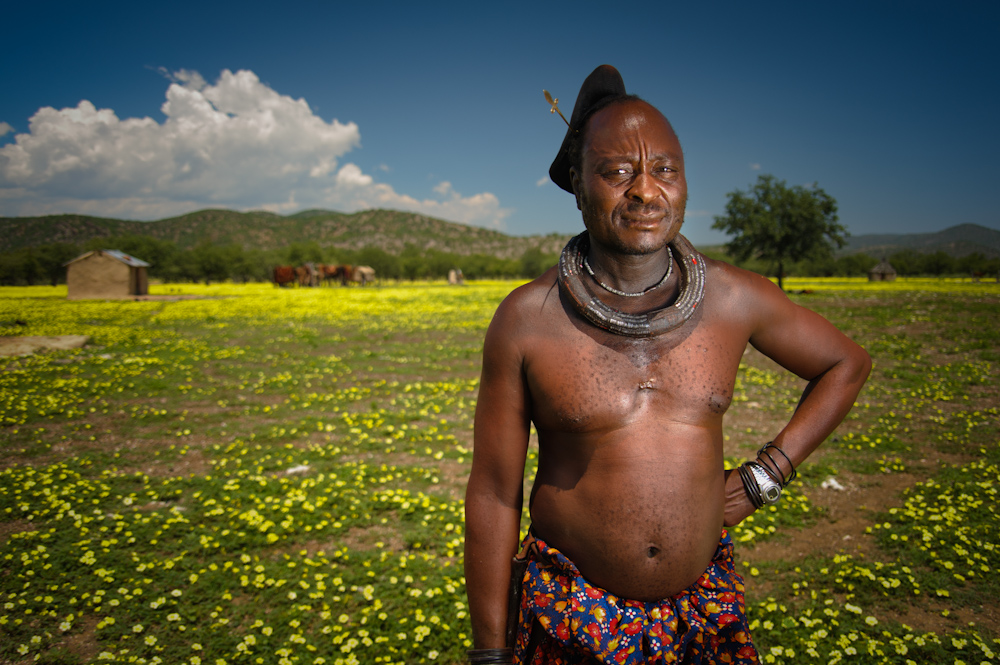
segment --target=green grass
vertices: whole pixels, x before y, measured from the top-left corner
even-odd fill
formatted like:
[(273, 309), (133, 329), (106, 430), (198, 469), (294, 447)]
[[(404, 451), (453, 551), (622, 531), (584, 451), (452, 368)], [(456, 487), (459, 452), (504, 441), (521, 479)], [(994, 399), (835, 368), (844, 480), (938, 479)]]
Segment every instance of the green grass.
[[(170, 285), (162, 290), (210, 295), (212, 299), (139, 302), (67, 302), (52, 288), (0, 290), (0, 322), (26, 321), (0, 329), (6, 335), (87, 334), (92, 340), (84, 349), (0, 361), (0, 663), (405, 663), (461, 663), (471, 639), (462, 568), (464, 483), (469, 469), (482, 337), (495, 307), (514, 284), (488, 282), (457, 289), (435, 284), (344, 290), (277, 289), (258, 285)], [(872, 352), (876, 370), (850, 417), (807, 464), (780, 504), (732, 530), (747, 585), (751, 620), (765, 663), (998, 663), (997, 594), (998, 382), (999, 293), (987, 285), (901, 285), (880, 289), (854, 283), (820, 284), (811, 295), (792, 296), (831, 319)], [(742, 365), (725, 432), (729, 465), (751, 456), (793, 411), (802, 383), (750, 353)], [(824, 526), (830, 517), (821, 483), (830, 476), (870, 489), (891, 478), (909, 479), (903, 494), (886, 497), (886, 510), (861, 511), (860, 553), (812, 549), (804, 559), (782, 554), (782, 543)], [(538, 452), (530, 450), (525, 479), (533, 478)]]

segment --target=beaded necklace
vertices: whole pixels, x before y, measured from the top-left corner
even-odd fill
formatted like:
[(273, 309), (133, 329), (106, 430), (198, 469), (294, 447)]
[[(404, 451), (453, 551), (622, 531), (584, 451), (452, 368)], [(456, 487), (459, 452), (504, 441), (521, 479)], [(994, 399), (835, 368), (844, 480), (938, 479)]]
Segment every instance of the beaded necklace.
[(673, 304), (645, 314), (631, 314), (612, 308), (588, 292), (583, 282), (582, 274), (585, 257), (589, 246), (589, 234), (585, 231), (570, 240), (563, 250), (559, 261), (558, 280), (577, 312), (596, 326), (613, 333), (631, 337), (654, 337), (676, 329), (689, 319), (703, 299), (706, 273), (704, 262), (687, 239), (678, 234), (668, 246), (679, 258), (680, 293)]
[(668, 252), (668, 268), (661, 280), (656, 284), (642, 291), (634, 293), (623, 292), (612, 287), (604, 283), (597, 277), (592, 269), (586, 256), (584, 256), (582, 263), (584, 268), (597, 284), (607, 291), (620, 296), (627, 297), (638, 297), (646, 294), (658, 288), (667, 282), (672, 273), (673, 265), (673, 254), (668, 244), (667, 250)]

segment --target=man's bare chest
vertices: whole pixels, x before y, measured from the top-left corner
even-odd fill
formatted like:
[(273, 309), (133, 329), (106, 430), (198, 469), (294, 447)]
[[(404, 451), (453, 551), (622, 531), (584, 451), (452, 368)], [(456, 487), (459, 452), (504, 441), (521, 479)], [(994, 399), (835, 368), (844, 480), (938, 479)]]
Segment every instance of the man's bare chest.
[(718, 423), (730, 404), (739, 363), (745, 344), (705, 329), (671, 339), (617, 339), (585, 334), (575, 329), (563, 335), (537, 341), (525, 353), (525, 370), (532, 406), (532, 418), (538, 428), (579, 433), (606, 431), (623, 427), (640, 418), (653, 418), (708, 426)]

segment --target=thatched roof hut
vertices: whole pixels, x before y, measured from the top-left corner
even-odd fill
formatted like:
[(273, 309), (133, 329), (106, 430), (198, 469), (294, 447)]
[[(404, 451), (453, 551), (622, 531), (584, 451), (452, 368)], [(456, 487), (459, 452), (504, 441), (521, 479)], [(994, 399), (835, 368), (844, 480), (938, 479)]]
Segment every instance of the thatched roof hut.
[(884, 259), (869, 271), (869, 281), (895, 281), (897, 274), (894, 268), (889, 264), (887, 260)]
[(68, 299), (116, 299), (148, 294), (148, 263), (117, 250), (96, 250), (82, 255), (67, 263), (67, 279)]

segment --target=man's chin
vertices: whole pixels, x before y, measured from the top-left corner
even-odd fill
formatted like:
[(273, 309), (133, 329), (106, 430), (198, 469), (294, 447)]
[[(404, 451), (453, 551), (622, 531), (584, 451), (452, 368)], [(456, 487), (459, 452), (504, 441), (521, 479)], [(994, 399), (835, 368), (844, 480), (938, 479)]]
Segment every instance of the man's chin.
[(625, 254), (638, 256), (652, 254), (662, 250), (679, 232), (679, 225), (676, 231), (665, 234), (661, 228), (654, 231), (624, 234), (618, 238), (617, 249)]

